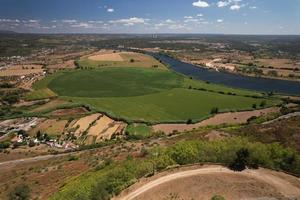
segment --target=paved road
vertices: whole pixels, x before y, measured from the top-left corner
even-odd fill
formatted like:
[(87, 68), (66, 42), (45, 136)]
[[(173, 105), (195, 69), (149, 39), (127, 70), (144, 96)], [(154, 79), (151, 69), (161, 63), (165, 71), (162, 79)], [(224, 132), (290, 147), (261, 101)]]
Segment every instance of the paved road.
[[(197, 169), (179, 172), (161, 177), (148, 183), (137, 189), (125, 195), (117, 197), (113, 200), (131, 200), (137, 197), (147, 191), (164, 183), (178, 179), (197, 175), (206, 174), (215, 174), (219, 173), (236, 174), (238, 172), (234, 172), (226, 168), (218, 166), (213, 166)], [(257, 170), (247, 170), (238, 173), (243, 175), (264, 181), (276, 188), (280, 192), (287, 197), (300, 197), (300, 188), (296, 187), (286, 180), (280, 177), (278, 177), (270, 173), (267, 173), (263, 171)]]

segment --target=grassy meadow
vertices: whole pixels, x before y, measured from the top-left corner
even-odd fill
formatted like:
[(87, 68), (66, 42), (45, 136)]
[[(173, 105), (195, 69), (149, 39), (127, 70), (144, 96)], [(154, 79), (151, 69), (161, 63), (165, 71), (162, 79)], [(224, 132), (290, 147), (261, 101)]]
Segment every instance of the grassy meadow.
[(211, 110), (217, 107), (219, 112), (250, 110), (254, 107), (260, 108), (260, 104), (264, 102), (264, 107), (278, 104), (281, 101), (271, 98), (263, 98), (261, 93), (250, 91), (231, 88), (219, 85), (212, 84), (201, 81), (193, 80), (169, 70), (157, 68), (133, 67), (128, 67), (120, 66), (95, 68), (88, 64), (82, 64), (88, 68), (83, 68), (71, 71), (65, 71), (56, 73), (48, 76), (34, 85), (35, 91), (28, 96), (46, 97), (48, 95), (52, 96), (56, 95), (61, 99), (90, 106), (95, 111), (104, 112), (113, 117), (125, 120), (129, 122), (147, 122), (151, 123), (172, 122), (185, 122), (190, 119), (194, 121), (198, 121), (206, 118), (211, 115)]

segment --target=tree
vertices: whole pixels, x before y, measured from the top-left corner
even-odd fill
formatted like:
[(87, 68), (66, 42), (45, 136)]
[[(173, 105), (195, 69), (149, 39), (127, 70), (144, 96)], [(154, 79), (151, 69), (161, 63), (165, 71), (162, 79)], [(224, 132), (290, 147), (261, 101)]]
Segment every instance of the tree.
[(232, 170), (237, 171), (241, 171), (245, 170), (248, 163), (248, 160), (250, 155), (249, 150), (245, 148), (241, 148), (240, 150), (236, 152), (236, 158), (231, 164), (230, 162), (229, 168)]
[(131, 64), (132, 63), (136, 61), (134, 59), (130, 59)]
[(192, 119), (188, 119), (186, 123), (187, 124), (192, 124)]
[(20, 98), (17, 94), (13, 94), (5, 96), (1, 99), (4, 101), (8, 103), (9, 104), (13, 104), (18, 102)]
[(0, 142), (0, 149), (5, 149), (10, 147), (11, 143), (8, 141), (2, 141), (4, 142)]
[(217, 114), (219, 111), (218, 107), (213, 107), (211, 110), (211, 114)]
[(266, 101), (265, 100), (260, 103), (260, 107), (265, 107), (266, 105)]
[(254, 103), (252, 106), (253, 109), (256, 109), (257, 107), (256, 103), (255, 105)]
[(16, 186), (13, 191), (10, 192), (8, 198), (9, 196), (9, 200), (29, 200), (30, 196), (30, 189), (27, 185), (23, 184)]

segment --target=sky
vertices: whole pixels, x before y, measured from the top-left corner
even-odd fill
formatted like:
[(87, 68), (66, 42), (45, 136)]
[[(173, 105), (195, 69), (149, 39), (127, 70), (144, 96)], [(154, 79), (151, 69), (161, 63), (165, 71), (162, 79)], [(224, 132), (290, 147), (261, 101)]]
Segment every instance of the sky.
[(287, 34), (300, 35), (300, 0), (0, 0), (0, 30), (9, 30), (18, 32), (35, 33), (146, 33), (201, 33), (224, 34)]

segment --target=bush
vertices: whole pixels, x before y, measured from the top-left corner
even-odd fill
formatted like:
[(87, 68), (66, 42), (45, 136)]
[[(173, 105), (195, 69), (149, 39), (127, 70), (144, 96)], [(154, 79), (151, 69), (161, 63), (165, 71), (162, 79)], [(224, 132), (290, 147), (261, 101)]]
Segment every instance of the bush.
[(16, 186), (13, 191), (10, 192), (8, 197), (9, 199), (10, 200), (26, 200), (30, 199), (30, 190), (28, 186), (24, 184), (23, 184)]
[(68, 159), (68, 161), (75, 161), (79, 159), (79, 157), (74, 155), (70, 155)]
[(7, 95), (2, 98), (2, 100), (8, 103), (9, 104), (13, 104), (18, 102), (20, 98), (17, 94), (10, 94), (12, 95)]
[(211, 109), (211, 114), (218, 114), (219, 112), (219, 111), (218, 107), (215, 107)]
[(266, 105), (266, 101), (265, 100), (260, 103), (260, 107), (265, 107)]
[(216, 195), (212, 197), (211, 200), (225, 200), (225, 198), (219, 195)]
[(115, 195), (135, 182), (140, 178), (144, 176), (152, 175), (154, 171), (159, 171), (177, 164), (182, 165), (187, 164), (211, 162), (216, 163), (222, 163), (238, 171), (245, 169), (247, 167), (256, 167), (260, 166), (277, 170), (284, 170), (295, 174), (300, 175), (300, 156), (291, 149), (286, 149), (277, 144), (272, 144), (252, 143), (245, 139), (239, 138), (227, 138), (227, 139), (209, 142), (210, 141), (184, 141), (165, 148), (157, 147), (150, 149), (148, 154), (142, 159), (132, 159), (114, 163), (104, 166), (99, 170), (86, 173), (73, 180), (64, 186), (60, 191), (49, 199), (52, 200), (69, 199), (67, 200), (78, 199), (86, 200), (93, 199), (106, 199)]
[(248, 163), (249, 155), (250, 154), (248, 149), (244, 148), (243, 148), (238, 151), (237, 151), (236, 155), (236, 159), (231, 163), (230, 163), (229, 167), (231, 170), (238, 171), (242, 171), (246, 169)]
[(12, 142), (6, 141), (2, 142), (0, 142), (0, 149), (6, 149), (10, 147), (11, 143)]

